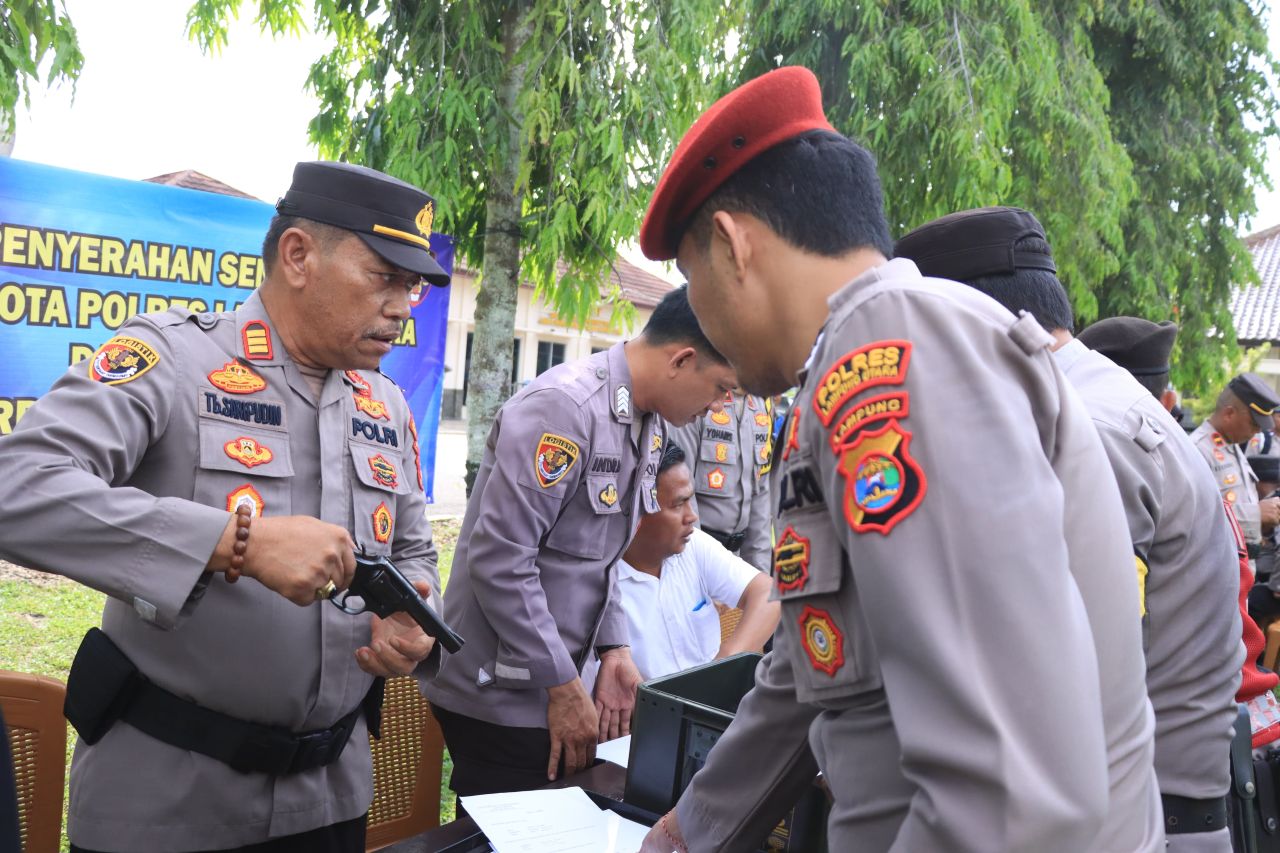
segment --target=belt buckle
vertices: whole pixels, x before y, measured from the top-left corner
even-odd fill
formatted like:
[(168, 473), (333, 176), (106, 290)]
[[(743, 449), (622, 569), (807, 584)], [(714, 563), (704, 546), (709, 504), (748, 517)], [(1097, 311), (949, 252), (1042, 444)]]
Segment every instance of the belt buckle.
[(335, 734), (331, 729), (325, 729), (295, 736), (295, 749), (293, 757), (290, 763), (290, 772), (299, 772), (321, 766), (327, 763), (336, 739)]

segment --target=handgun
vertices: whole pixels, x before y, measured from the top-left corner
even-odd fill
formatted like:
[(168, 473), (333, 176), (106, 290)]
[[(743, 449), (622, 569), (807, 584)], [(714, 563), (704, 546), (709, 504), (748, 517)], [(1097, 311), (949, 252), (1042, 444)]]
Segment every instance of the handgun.
[[(339, 609), (353, 615), (369, 612), (383, 618), (398, 612), (408, 613), (427, 635), (435, 638), (449, 653), (457, 653), (466, 642), (430, 606), (418, 593), (412, 584), (386, 556), (370, 555), (362, 550), (356, 553), (356, 567), (354, 577), (348, 589), (331, 593), (328, 599)], [(358, 607), (348, 602), (352, 595), (362, 600), (363, 606)]]

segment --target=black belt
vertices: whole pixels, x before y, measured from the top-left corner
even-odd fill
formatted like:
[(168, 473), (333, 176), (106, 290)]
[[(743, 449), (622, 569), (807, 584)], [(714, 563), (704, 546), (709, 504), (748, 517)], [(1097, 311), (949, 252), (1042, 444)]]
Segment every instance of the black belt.
[(1176, 835), (1218, 831), (1227, 827), (1227, 806), (1225, 797), (1206, 799), (1195, 799), (1174, 795), (1162, 794), (1161, 798), (1165, 817), (1165, 830), (1167, 835)]
[(738, 552), (744, 543), (747, 531), (745, 530), (733, 533), (728, 533), (704, 527), (703, 531), (717, 540), (727, 549), (732, 552)]

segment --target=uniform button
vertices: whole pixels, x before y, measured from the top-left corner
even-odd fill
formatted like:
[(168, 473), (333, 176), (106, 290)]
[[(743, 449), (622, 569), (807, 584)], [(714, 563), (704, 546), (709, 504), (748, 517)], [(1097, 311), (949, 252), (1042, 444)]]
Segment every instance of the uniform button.
[(1267, 819), (1267, 830), (1270, 832), (1275, 832), (1277, 825), (1277, 820), (1273, 817)]
[(1247, 794), (1252, 795), (1255, 793), (1255, 786), (1254, 782), (1250, 781), (1245, 783), (1245, 791)]
[(595, 372), (596, 377), (600, 379), (606, 379), (608, 374), (606, 369), (602, 367), (598, 367)]
[(213, 313), (206, 312), (199, 315), (199, 322), (203, 325), (213, 325), (217, 319)]

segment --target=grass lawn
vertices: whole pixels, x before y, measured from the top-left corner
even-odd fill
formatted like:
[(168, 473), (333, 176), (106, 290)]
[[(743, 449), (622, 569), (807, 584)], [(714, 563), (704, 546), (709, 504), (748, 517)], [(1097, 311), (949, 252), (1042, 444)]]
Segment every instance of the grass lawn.
[[(65, 682), (70, 665), (82, 637), (89, 628), (98, 625), (105, 596), (86, 587), (54, 576), (0, 580), (0, 669), (44, 675)], [(448, 579), (460, 524), (456, 519), (432, 521), (433, 533), (440, 556), (440, 572), (442, 584)], [(441, 823), (454, 819), (455, 807), (453, 795), (446, 788), (452, 765), (446, 750), (440, 810)], [(69, 728), (67, 765), (76, 736)], [(64, 833), (62, 851), (70, 849)]]

